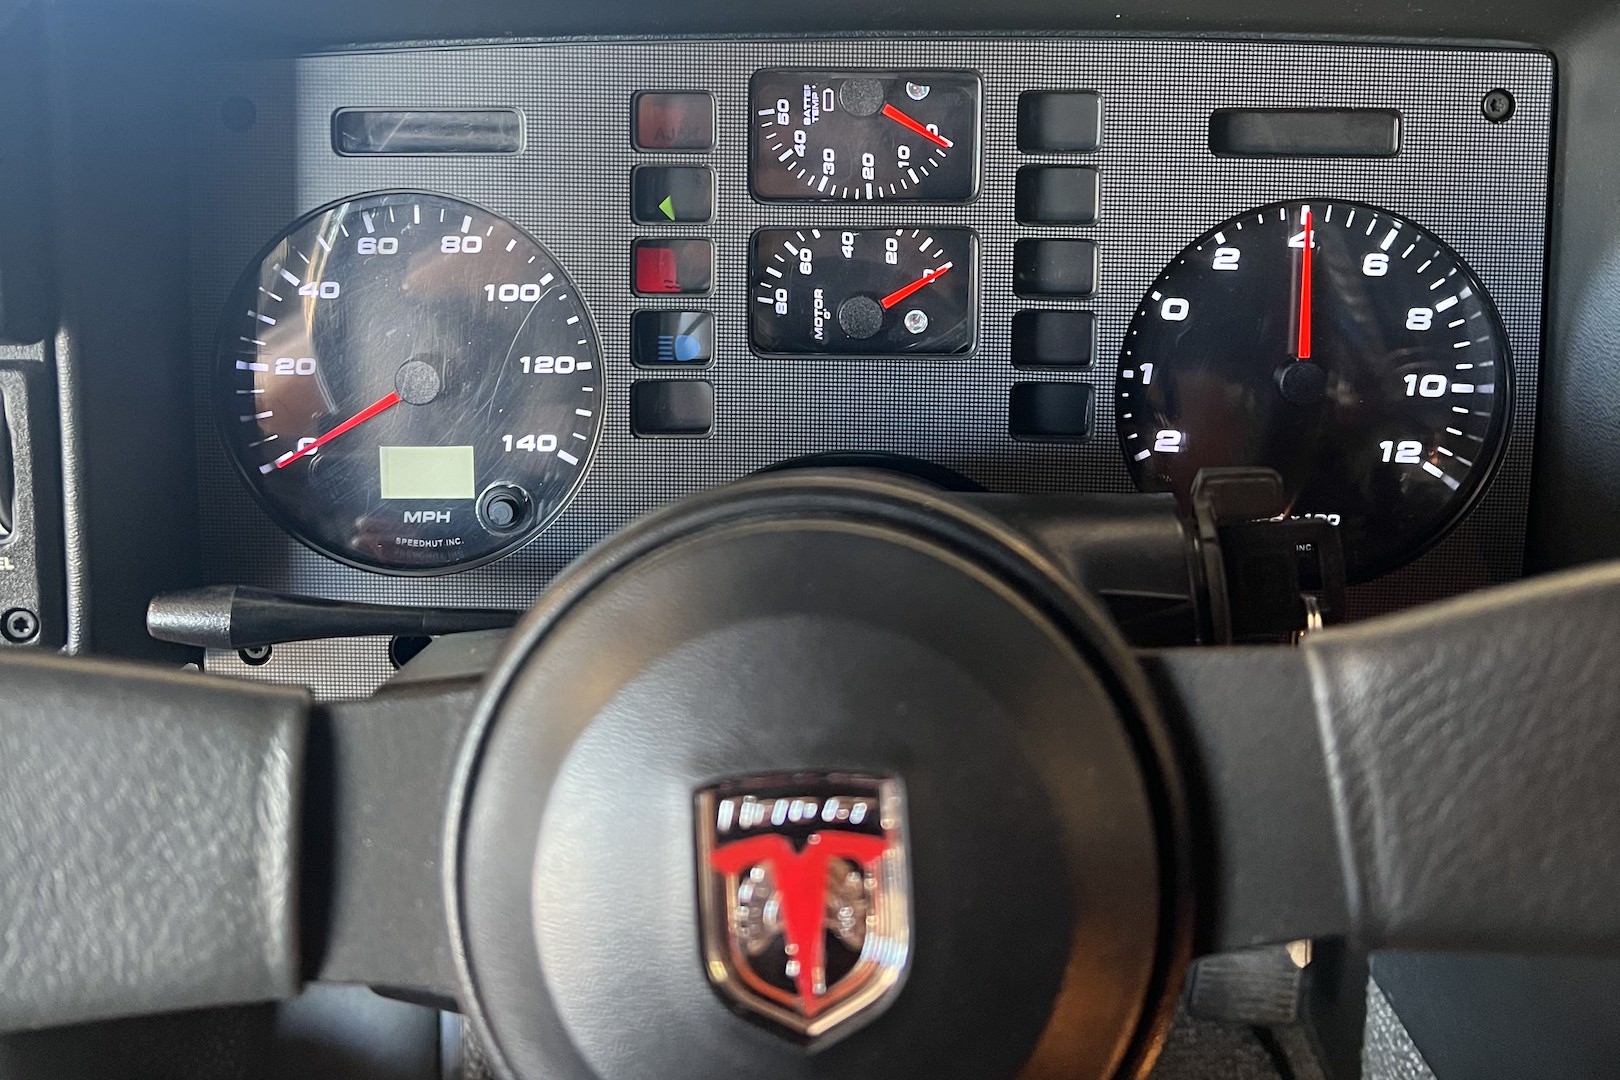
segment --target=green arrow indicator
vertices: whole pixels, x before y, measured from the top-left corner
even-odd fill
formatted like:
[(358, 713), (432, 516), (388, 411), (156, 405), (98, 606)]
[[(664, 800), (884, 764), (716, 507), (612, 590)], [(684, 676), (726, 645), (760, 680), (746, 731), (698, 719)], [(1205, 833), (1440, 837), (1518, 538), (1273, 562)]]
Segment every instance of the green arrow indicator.
[(670, 221), (674, 221), (676, 217), (673, 207), (671, 196), (667, 196), (658, 204), (658, 208)]

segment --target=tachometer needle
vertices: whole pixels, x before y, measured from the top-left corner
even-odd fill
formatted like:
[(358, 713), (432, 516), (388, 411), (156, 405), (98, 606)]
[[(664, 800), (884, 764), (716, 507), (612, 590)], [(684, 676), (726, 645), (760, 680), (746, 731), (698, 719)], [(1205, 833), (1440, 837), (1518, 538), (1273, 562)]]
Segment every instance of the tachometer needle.
[(924, 138), (943, 148), (949, 149), (954, 145), (951, 141), (931, 130), (917, 120), (896, 108), (891, 104), (885, 104), (881, 112), (882, 115), (896, 122)]
[(925, 271), (921, 277), (886, 296), (880, 302), (882, 307), (886, 310), (895, 306), (942, 276), (952, 268), (953, 263), (947, 262), (939, 266)]
[(284, 468), (296, 461), (314, 452), (326, 444), (372, 418), (400, 403), (402, 399), (398, 392), (392, 392), (341, 423), (302, 448), (281, 456), (275, 463), (277, 469)]
[(1304, 229), (1298, 306), (1296, 354), (1298, 359), (1305, 360), (1311, 358), (1312, 332), (1312, 277), (1313, 255), (1313, 220), (1311, 211), (1308, 207), (1303, 210), (1303, 223)]

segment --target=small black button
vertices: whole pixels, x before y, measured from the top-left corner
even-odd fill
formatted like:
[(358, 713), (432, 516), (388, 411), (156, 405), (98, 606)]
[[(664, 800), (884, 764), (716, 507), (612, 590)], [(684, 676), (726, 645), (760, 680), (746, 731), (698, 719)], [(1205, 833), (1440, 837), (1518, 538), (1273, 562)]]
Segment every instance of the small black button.
[(488, 531), (498, 533), (511, 532), (525, 525), (528, 521), (531, 504), (527, 494), (522, 488), (509, 484), (496, 484), (486, 489), (480, 497), (477, 506), (477, 513), (480, 521)]
[(639, 366), (702, 366), (712, 361), (714, 354), (714, 332), (712, 314), (701, 311), (663, 310), (636, 311), (632, 317), (632, 361)]
[(1095, 150), (1100, 142), (1101, 118), (1101, 103), (1098, 93), (1086, 91), (1040, 91), (1021, 94), (1019, 101), (1018, 128), (1018, 149), (1026, 153), (1057, 152), (1083, 152)]
[(1042, 311), (1021, 311), (1013, 317), (1011, 339), (1011, 358), (1016, 367), (1028, 369), (1079, 369), (1091, 367), (1095, 360), (1095, 313), (1088, 311)]
[(1016, 195), (1017, 218), (1020, 222), (1032, 224), (1091, 224), (1097, 220), (1099, 201), (1099, 176), (1096, 169), (1085, 167), (1055, 166), (1034, 166), (1020, 169), (1017, 176)]
[(635, 292), (644, 295), (668, 295), (706, 293), (711, 287), (713, 268), (713, 246), (707, 239), (672, 239), (664, 240), (636, 239), (632, 245), (632, 285)]
[(713, 212), (714, 186), (712, 170), (699, 166), (637, 166), (632, 171), (632, 217), (635, 222), (642, 224), (700, 223), (711, 221)]
[(646, 151), (672, 150), (707, 151), (714, 146), (714, 103), (708, 92), (642, 92), (635, 96), (632, 112), (632, 143), (636, 149)]
[(1084, 298), (1092, 295), (1096, 288), (1098, 272), (1098, 249), (1094, 241), (1069, 239), (1025, 239), (1015, 242), (1014, 269), (1014, 289), (1020, 296)]
[(1089, 437), (1092, 417), (1092, 386), (1078, 382), (1025, 382), (1015, 384), (1011, 389), (1009, 409), (1009, 430), (1014, 439), (1029, 441), (1060, 442), (1079, 442)]
[(706, 435), (712, 430), (715, 412), (713, 387), (709, 381), (693, 379), (673, 379), (669, 380), (643, 380), (632, 383), (630, 396), (632, 432), (638, 437), (675, 435), (694, 436)]

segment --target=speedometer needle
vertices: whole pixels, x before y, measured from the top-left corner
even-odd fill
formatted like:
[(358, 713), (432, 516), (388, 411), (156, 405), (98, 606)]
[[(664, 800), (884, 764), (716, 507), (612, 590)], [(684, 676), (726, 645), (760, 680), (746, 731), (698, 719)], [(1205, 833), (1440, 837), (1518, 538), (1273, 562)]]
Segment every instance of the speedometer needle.
[(939, 266), (925, 271), (921, 277), (886, 296), (880, 301), (882, 308), (886, 310), (895, 306), (942, 276), (952, 268), (953, 263), (947, 262)]
[(1303, 212), (1303, 223), (1304, 229), (1298, 306), (1296, 354), (1298, 359), (1305, 360), (1311, 358), (1311, 344), (1313, 239), (1313, 222), (1311, 210), (1307, 207)]
[(885, 104), (881, 111), (882, 115), (896, 122), (924, 138), (943, 148), (949, 149), (954, 145), (951, 141), (932, 131), (920, 122), (890, 104)]
[(326, 444), (372, 418), (400, 403), (402, 399), (397, 391), (389, 394), (341, 423), (302, 448), (281, 456), (275, 463), (277, 469), (284, 468), (303, 457), (313, 453)]

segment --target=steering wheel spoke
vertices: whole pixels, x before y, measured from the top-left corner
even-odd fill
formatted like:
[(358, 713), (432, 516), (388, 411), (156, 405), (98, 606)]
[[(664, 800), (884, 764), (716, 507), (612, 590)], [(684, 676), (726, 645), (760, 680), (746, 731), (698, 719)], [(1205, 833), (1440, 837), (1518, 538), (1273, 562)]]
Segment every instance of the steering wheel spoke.
[(1147, 656), (1144, 664), (1179, 721), (1190, 756), (1202, 840), (1200, 946), (1209, 951), (1292, 938), (1344, 936), (1366, 947), (1479, 951), (1602, 949), (1620, 943), (1620, 815), (1615, 814), (1615, 779), (1620, 767), (1620, 566), (1608, 565), (1543, 578), (1315, 635), (1300, 650), (1180, 650)]

